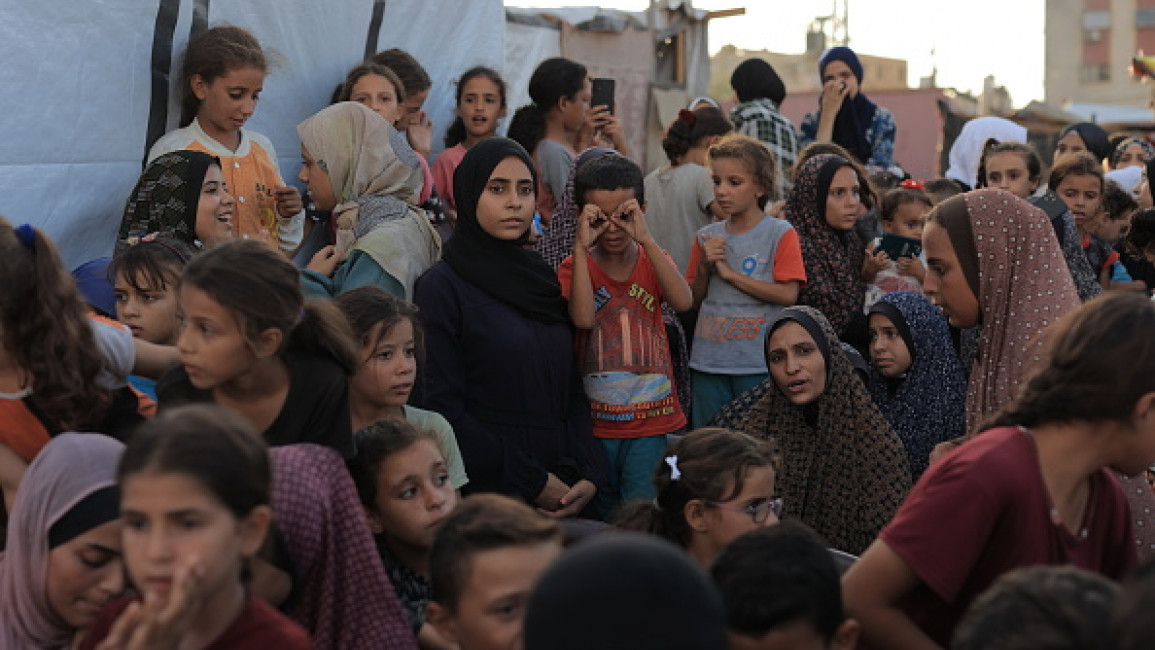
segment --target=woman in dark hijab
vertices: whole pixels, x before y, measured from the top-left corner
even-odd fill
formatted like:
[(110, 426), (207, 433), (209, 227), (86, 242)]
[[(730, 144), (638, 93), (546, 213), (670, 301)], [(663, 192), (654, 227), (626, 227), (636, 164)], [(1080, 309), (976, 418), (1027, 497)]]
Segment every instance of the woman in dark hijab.
[(833, 142), (845, 148), (870, 171), (887, 170), (895, 167), (894, 146), (896, 127), (893, 116), (890, 111), (871, 102), (861, 91), (860, 86), (863, 80), (863, 67), (856, 54), (849, 48), (840, 46), (828, 49), (819, 60), (819, 72), (823, 87), (818, 110), (807, 114), (801, 126), (802, 146), (815, 142)]
[(1088, 122), (1081, 122), (1066, 126), (1060, 134), (1054, 155), (1054, 160), (1071, 153), (1086, 152), (1094, 157), (1100, 164), (1111, 154), (1112, 150), (1106, 131), (1096, 124)]
[(444, 257), (416, 282), (414, 299), (421, 311), (428, 353), (426, 379), (418, 388), (418, 405), (440, 413), (452, 424), (471, 476), (467, 491), (504, 493), (564, 516), (579, 513), (594, 495), (607, 463), (592, 435), (589, 407), (575, 368), (572, 327), (556, 275), (537, 253), (526, 248), (534, 208), (536, 176), (531, 158), (519, 144), (506, 138), (492, 138), (475, 145), (467, 153), (453, 176), (458, 218), (455, 234), (445, 248)]

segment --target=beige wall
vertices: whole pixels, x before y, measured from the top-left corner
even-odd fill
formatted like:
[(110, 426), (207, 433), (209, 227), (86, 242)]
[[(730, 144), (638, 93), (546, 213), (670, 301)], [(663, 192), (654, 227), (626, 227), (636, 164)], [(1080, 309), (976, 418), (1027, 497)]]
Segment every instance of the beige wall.
[(1108, 104), (1146, 106), (1152, 97), (1150, 88), (1130, 78), (1128, 68), (1131, 58), (1137, 52), (1134, 24), (1136, 8), (1135, 0), (1110, 0), (1111, 11), (1109, 80), (1098, 82), (1083, 82), (1081, 75), (1083, 48), (1083, 17), (1086, 4), (1084, 0), (1046, 0), (1045, 37), (1045, 98), (1048, 103), (1060, 106), (1069, 101)]

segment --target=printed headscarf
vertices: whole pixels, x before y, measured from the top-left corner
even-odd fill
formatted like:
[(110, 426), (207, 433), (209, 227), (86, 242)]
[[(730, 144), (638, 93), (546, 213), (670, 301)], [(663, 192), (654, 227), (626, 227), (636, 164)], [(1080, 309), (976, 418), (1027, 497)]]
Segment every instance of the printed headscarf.
[[(89, 496), (116, 485), (116, 474), (125, 445), (105, 435), (90, 433), (64, 433), (57, 436), (43, 448), (25, 472), (8, 522), (7, 549), (0, 559), (0, 646), (6, 650), (54, 650), (68, 647), (75, 632), (52, 609), (48, 601), (46, 577), (49, 558), (49, 534), (52, 527)], [(115, 518), (115, 512), (111, 518), (87, 519), (91, 529)]]
[[(862, 164), (866, 164), (872, 156), (873, 148), (865, 133), (872, 124), (878, 107), (867, 98), (861, 87), (864, 75), (863, 67), (854, 51), (844, 45), (827, 49), (819, 60), (819, 82), (823, 84), (823, 75), (828, 64), (834, 61), (840, 61), (846, 64), (857, 78), (859, 85), (859, 92), (853, 97), (846, 95), (835, 119), (832, 134), (832, 141), (846, 149)], [(818, 99), (821, 111), (821, 94)]]
[(871, 365), (868, 385), (872, 397), (901, 440), (908, 456), (913, 480), (917, 481), (929, 464), (929, 456), (936, 444), (959, 437), (965, 433), (965, 405), (967, 385), (964, 370), (953, 346), (947, 318), (921, 293), (897, 292), (882, 296), (869, 313), (887, 316), (900, 331), (906, 329), (912, 363), (907, 372), (900, 378), (887, 378)]
[(556, 271), (561, 264), (573, 251), (573, 246), (576, 236), (576, 228), (578, 213), (577, 204), (574, 194), (574, 184), (578, 170), (585, 164), (604, 155), (616, 154), (616, 150), (606, 147), (595, 146), (586, 149), (580, 153), (570, 171), (565, 189), (551, 218), (542, 235), (534, 245), (535, 250), (539, 252), (548, 265)]
[(339, 453), (329, 448), (310, 443), (271, 448), (269, 452), (273, 478), (272, 505), (276, 524), (285, 541), (293, 568), (293, 591), (282, 611), (309, 632), (316, 650), (375, 650), (381, 648), (417, 650), (417, 642), (375, 547), (372, 534), (364, 517), (354, 484)]
[[(970, 374), (966, 405), (967, 431), (972, 432), (1014, 398), (1028, 373), (1041, 357), (1045, 329), (1064, 315), (1079, 306), (1080, 301), (1052, 225), (1045, 212), (1009, 192), (995, 189), (982, 189), (953, 197), (936, 206), (932, 218), (946, 230), (964, 269), (973, 265), (977, 272), (977, 296), (980, 312), (980, 329), (977, 356)], [(968, 278), (973, 290), (976, 282)]]
[(1155, 145), (1145, 139), (1136, 137), (1126, 137), (1115, 147), (1110, 156), (1110, 166), (1113, 170), (1117, 168), (1119, 162), (1126, 150), (1134, 146), (1140, 147), (1144, 153), (1144, 163), (1149, 160), (1155, 157)]
[(782, 470), (775, 483), (784, 504), (784, 516), (799, 519), (816, 530), (833, 548), (857, 555), (863, 552), (898, 509), (911, 485), (909, 463), (901, 442), (874, 403), (847, 358), (830, 323), (816, 309), (798, 306), (785, 309), (767, 329), (767, 346), (774, 331), (787, 322), (797, 322), (811, 334), (825, 359), (826, 377), (824, 392), (812, 403), (801, 407), (791, 403), (776, 384), (766, 390), (761, 400), (750, 409), (739, 429), (750, 435), (776, 442)]
[(865, 244), (855, 229), (841, 231), (829, 226), (825, 217), (827, 195), (832, 177), (837, 170), (851, 164), (844, 158), (829, 153), (813, 157), (804, 164), (795, 179), (795, 185), (787, 199), (783, 214), (784, 218), (791, 223), (799, 235), (807, 281), (799, 293), (798, 304), (808, 305), (820, 311), (830, 322), (839, 336), (844, 335), (854, 315), (861, 312), (867, 286), (859, 279), (865, 253)]
[(199, 200), (206, 173), (210, 166), (221, 167), (219, 158), (203, 152), (188, 150), (178, 150), (159, 156), (150, 163), (140, 177), (127, 202), (118, 237), (117, 251), (137, 241), (155, 236), (178, 240), (193, 248), (200, 248), (195, 231)]
[(495, 168), (508, 157), (518, 158), (527, 166), (537, 188), (537, 172), (532, 160), (521, 145), (507, 138), (494, 137), (479, 142), (468, 150), (454, 174), (454, 194), (458, 210), (457, 228), (445, 249), (444, 261), (463, 279), (482, 289), (486, 293), (509, 305), (527, 317), (545, 323), (569, 323), (568, 309), (555, 272), (542, 258), (540, 254), (524, 247), (529, 238), (529, 229), (516, 241), (503, 241), (489, 235), (481, 226), (477, 217), (478, 203)]
[(374, 111), (357, 102), (343, 102), (327, 107), (298, 125), (297, 130), (303, 146), (327, 173), (338, 203), (331, 213), (337, 225), (336, 243), (337, 253), (343, 260), (351, 250), (362, 250), (404, 287), (407, 296), (411, 296), (414, 281), (440, 257), (440, 238), (421, 209), (417, 207), (423, 183), (423, 175), (417, 155), (410, 147), (405, 136)]

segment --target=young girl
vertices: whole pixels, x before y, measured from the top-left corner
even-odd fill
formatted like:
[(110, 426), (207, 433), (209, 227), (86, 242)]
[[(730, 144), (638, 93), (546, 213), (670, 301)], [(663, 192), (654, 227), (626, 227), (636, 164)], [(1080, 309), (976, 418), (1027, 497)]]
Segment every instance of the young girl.
[(687, 276), (696, 306), (700, 309), (691, 350), (692, 386), (692, 425), (695, 429), (710, 421), (719, 408), (766, 378), (766, 369), (758, 348), (766, 324), (784, 307), (794, 304), (801, 285), (807, 281), (797, 232), (785, 221), (765, 216), (764, 208), (775, 190), (775, 160), (765, 147), (748, 136), (734, 136), (709, 150), (717, 204), (729, 217), (699, 230), (693, 244)]
[(329, 446), (349, 457), (353, 455), (347, 381), (356, 366), (351, 335), (343, 316), (330, 304), (303, 301), (297, 271), (287, 260), (262, 243), (251, 240), (238, 240), (204, 253), (188, 264), (178, 288), (179, 333), (177, 343), (183, 365), (166, 371), (156, 386), (162, 411), (183, 403), (213, 402), (236, 410), (273, 446), (309, 441)]
[(0, 217), (0, 323), (0, 483), (6, 508), (11, 506), (24, 469), (54, 435), (67, 431), (93, 431), (122, 436), (141, 422), (135, 395), (125, 386), (135, 358), (131, 333), (117, 323), (90, 318), (68, 271), (63, 266), (53, 243), (40, 231), (26, 224), (15, 228)]
[(1087, 300), (1099, 294), (1102, 288), (1080, 244), (1080, 239), (1070, 210), (1062, 199), (1057, 196), (1052, 186), (1040, 195), (1035, 196), (1042, 179), (1042, 161), (1033, 146), (1014, 142), (1001, 142), (992, 138), (984, 144), (979, 165), (977, 188), (994, 188), (1006, 190), (1043, 210), (1050, 220), (1080, 299)]
[(350, 405), (354, 431), (361, 431), (380, 421), (407, 422), (418, 429), (432, 431), (445, 454), (453, 488), (460, 490), (468, 481), (453, 428), (441, 414), (408, 405), (409, 397), (418, 378), (419, 364), (424, 357), (424, 333), (414, 305), (394, 297), (375, 287), (364, 287), (339, 295), (334, 302), (347, 318), (360, 347), (358, 357), (360, 362), (350, 383)]
[(423, 647), (441, 648), (446, 645), (431, 625), (426, 624), (425, 611), (431, 599), (429, 556), (437, 527), (456, 507), (457, 495), (450, 481), (449, 469), (436, 437), (432, 432), (419, 430), (406, 423), (383, 421), (357, 433), (358, 454), (350, 467), (366, 517), (377, 540), (378, 549), (394, 588)]
[(397, 75), (390, 69), (382, 65), (370, 62), (365, 62), (351, 69), (341, 87), (335, 103), (349, 101), (357, 102), (366, 106), (381, 116), (396, 128), (405, 112), (404, 104), (405, 100), (404, 87)]
[(710, 148), (733, 130), (733, 126), (720, 110), (712, 107), (705, 107), (692, 112), (682, 109), (661, 143), (671, 163), (646, 175), (644, 183), (648, 227), (661, 247), (670, 254), (678, 268), (683, 274), (687, 273), (692, 244), (696, 233), (712, 221), (726, 219), (728, 214), (720, 208), (716, 199), (708, 166)]
[(456, 118), (445, 134), (445, 149), (438, 157), (432, 167), (434, 183), (440, 196), (445, 200), (450, 213), (455, 218), (456, 208), (453, 193), (453, 173), (467, 150), (479, 141), (496, 135), (499, 119), (506, 117), (507, 101), (506, 83), (498, 72), (488, 67), (478, 66), (465, 72), (457, 83), (456, 92)]
[[(930, 198), (919, 188), (895, 188), (886, 193), (880, 205), (880, 222), (885, 233), (920, 241), (925, 223), (925, 216), (933, 207)], [(904, 256), (896, 260), (888, 260), (888, 265), (876, 273), (874, 280), (867, 288), (865, 305), (866, 313), (882, 296), (896, 292), (909, 292), (922, 293), (922, 280), (925, 275), (925, 266), (921, 254), (916, 256)], [(871, 242), (870, 252), (876, 251), (881, 243), (881, 237)]]
[(183, 149), (191, 149), (212, 154), (222, 159), (223, 179), (236, 197), (235, 228), (238, 236), (270, 238), (285, 251), (294, 251), (302, 241), (304, 224), (303, 204), (298, 189), (285, 184), (280, 175), (276, 153), (270, 141), (260, 134), (241, 130), (255, 110), (268, 68), (265, 54), (256, 38), (245, 29), (233, 26), (219, 26), (204, 31), (189, 42), (181, 68), (181, 128), (169, 133), (155, 143), (149, 153), (149, 162), (166, 153)]
[(1102, 288), (1111, 288), (1111, 267), (1120, 257), (1106, 241), (1088, 231), (1088, 227), (1099, 214), (1104, 188), (1104, 179), (1101, 167), (1087, 154), (1080, 153), (1066, 155), (1057, 161), (1050, 173), (1049, 185), (1063, 201), (1071, 212), (1083, 251)]
[[(117, 319), (131, 330), (134, 337), (157, 345), (172, 346), (176, 344), (178, 329), (176, 288), (182, 272), (192, 255), (191, 251), (179, 241), (171, 239), (153, 239), (130, 246), (118, 253), (109, 266), (108, 273), (114, 280)], [(155, 380), (133, 375), (129, 378), (130, 384), (156, 401)]]
[(125, 445), (104, 435), (64, 433), (52, 439), (28, 469), (8, 526), (7, 545), (0, 561), (0, 644), (6, 650), (62, 650), (73, 647), (95, 620), (100, 607), (121, 596), (125, 586), (121, 556), (121, 523), (116, 488), (116, 470)]
[(351, 101), (329, 106), (298, 125), (304, 163), (298, 179), (307, 184), (316, 209), (330, 211), (337, 228), (335, 246), (325, 247), (313, 257), (301, 279), (306, 294), (316, 297), (330, 297), (356, 287), (377, 285), (402, 298), (411, 297), (413, 282), (440, 257), (440, 239), (423, 212), (416, 207), (421, 179), (419, 159), (400, 133), (365, 106)]
[(81, 648), (109, 650), (146, 647), (237, 649), (257, 647), (312, 648), (306, 632), (246, 589), (247, 568), (264, 541), (271, 522), (269, 461), (266, 447), (244, 419), (219, 407), (196, 406), (173, 410), (138, 430), (125, 452), (119, 468), (120, 508), (124, 521), (124, 557), (128, 573), (141, 596), (116, 602), (101, 613)]
[(930, 455), (936, 444), (965, 434), (966, 376), (953, 346), (947, 320), (921, 292), (900, 292), (883, 296), (871, 308), (868, 315), (871, 338), (869, 351), (872, 363), (868, 383), (871, 396), (902, 442), (908, 457), (912, 478), (915, 482), (927, 468)]
[(509, 136), (531, 153), (540, 177), (537, 192), (537, 209), (543, 223), (548, 224), (563, 193), (577, 153), (592, 144), (591, 127), (603, 128), (614, 138), (614, 147), (622, 152), (622, 140), (616, 117), (609, 114), (607, 108), (591, 111), (591, 88), (585, 65), (559, 57), (545, 60), (535, 69), (529, 84), (529, 95), (533, 103), (517, 110), (509, 126)]
[(1155, 457), (1155, 348), (1147, 334), (1155, 324), (1155, 308), (1149, 300), (1130, 294), (1109, 294), (1081, 307), (1050, 332), (1052, 341), (1047, 358), (1016, 398), (987, 426), (992, 427), (932, 466), (887, 528), (843, 579), (848, 612), (860, 621), (869, 646), (903, 649), (947, 647), (954, 626), (973, 599), (1002, 574), (1023, 566), (1071, 564), (1119, 580), (1134, 567), (1136, 559), (1131, 520), (1123, 493), (1108, 468), (1133, 476), (1147, 468)]
[(702, 568), (709, 568), (719, 553), (733, 540), (752, 529), (776, 524), (782, 507), (781, 499), (775, 499), (776, 460), (772, 444), (755, 439), (742, 433), (723, 429), (708, 428), (694, 431), (674, 441), (655, 471), (653, 482), (658, 495), (653, 500), (635, 502), (627, 507), (617, 522), (617, 528), (654, 534), (684, 548)]
[(223, 179), (220, 159), (202, 151), (180, 150), (163, 154), (151, 161), (141, 176), (126, 205), (118, 237), (117, 250), (146, 239), (164, 238), (178, 241), (190, 249), (210, 248), (235, 238), (233, 215), (236, 204)]
[(808, 284), (799, 292), (798, 303), (817, 308), (831, 323), (840, 338), (864, 349), (867, 338), (865, 318), (862, 312), (867, 284), (888, 262), (881, 251), (868, 256), (864, 240), (855, 228), (860, 211), (872, 198), (869, 182), (849, 159), (837, 155), (821, 154), (808, 159), (795, 174), (795, 188), (788, 198), (783, 215), (798, 231)]
[(398, 130), (405, 134), (410, 147), (417, 153), (422, 172), (423, 184), (419, 202), (423, 204), (428, 201), (434, 189), (434, 181), (427, 161), (432, 149), (432, 135), (433, 125), (422, 108), (430, 92), (432, 82), (426, 71), (412, 55), (397, 47), (378, 53), (369, 59), (369, 62), (382, 66), (394, 72), (401, 84), (397, 89), (404, 98), (401, 103), (402, 115), (395, 125)]
[(826, 318), (811, 307), (797, 306), (785, 309), (768, 325), (763, 349), (772, 385), (744, 416), (740, 429), (755, 437), (774, 440), (784, 470), (778, 487), (785, 513), (802, 521), (821, 535), (831, 547), (855, 555), (861, 553), (898, 508), (910, 487), (909, 465), (901, 442), (872, 401)]

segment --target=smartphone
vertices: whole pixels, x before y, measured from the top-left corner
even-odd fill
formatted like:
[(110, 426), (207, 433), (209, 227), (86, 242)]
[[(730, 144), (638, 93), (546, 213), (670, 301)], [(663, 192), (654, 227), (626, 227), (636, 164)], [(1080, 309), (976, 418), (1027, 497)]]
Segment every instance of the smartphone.
[(604, 105), (607, 106), (612, 115), (615, 111), (615, 104), (614, 100), (615, 90), (615, 80), (611, 78), (593, 78), (591, 81), (591, 108)]
[(903, 257), (918, 257), (921, 253), (921, 241), (892, 234), (886, 232), (881, 239), (879, 246), (875, 250), (876, 254), (880, 249), (886, 252), (890, 260), (896, 261)]

